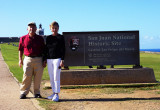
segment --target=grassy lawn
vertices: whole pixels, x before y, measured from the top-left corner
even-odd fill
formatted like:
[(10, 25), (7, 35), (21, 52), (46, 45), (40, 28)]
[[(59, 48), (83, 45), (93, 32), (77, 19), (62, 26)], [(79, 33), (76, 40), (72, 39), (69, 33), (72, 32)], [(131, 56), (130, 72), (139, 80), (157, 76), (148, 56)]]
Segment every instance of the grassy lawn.
[[(134, 90), (153, 90), (157, 89), (159, 90), (160, 88), (159, 84), (154, 85), (154, 86), (151, 84), (143, 85), (143, 86), (140, 84), (127, 85), (123, 84), (125, 85), (100, 85), (92, 86), (88, 85), (84, 86), (78, 86), (62, 87), (62, 89), (80, 89), (87, 88), (92, 90), (93, 89), (100, 89), (100, 92), (105, 94), (120, 93), (125, 93), (130, 94), (134, 92)], [(18, 47), (14, 46), (10, 44), (11, 45), (5, 44), (0, 44), (0, 49), (3, 57), (8, 66), (9, 66), (10, 70), (13, 74), (18, 80), (20, 82), (22, 81), (23, 71), (18, 65)], [(157, 81), (160, 81), (160, 54), (142, 53), (140, 53), (140, 65), (143, 65), (141, 66), (146, 67), (153, 68), (155, 76)], [(54, 102), (43, 99), (38, 99), (40, 103), (40, 105), (47, 109), (53, 104), (53, 103)], [(43, 74), (42, 80), (49, 80), (49, 77), (48, 72), (46, 67)], [(116, 64), (115, 68), (124, 68), (128, 67), (131, 68), (134, 66), (132, 65), (123, 65), (117, 66)], [(73, 67), (68, 67), (71, 69), (88, 68), (88, 66), (84, 66), (78, 67), (80, 66), (77, 66)], [(107, 64), (107, 68), (110, 68), (109, 64), (108, 66)], [(157, 94), (160, 94), (160, 93), (158, 90)], [(90, 90), (87, 90), (87, 94)], [(96, 66), (93, 67), (96, 68)], [(16, 45), (18, 44), (17, 42)]]
[[(18, 47), (12, 45), (12, 42), (10, 45), (6, 44), (0, 44), (1, 52), (4, 59), (8, 66), (9, 66), (10, 70), (19, 81), (21, 82), (22, 77), (23, 73), (23, 72), (22, 68), (19, 68), (18, 63)], [(154, 73), (157, 81), (160, 81), (160, 54), (143, 53), (140, 53), (140, 65), (144, 66), (142, 67), (146, 67), (153, 68), (154, 69)], [(49, 78), (47, 68), (45, 68), (44, 71), (43, 78), (41, 79), (45, 80), (49, 80)], [(88, 66), (84, 66), (78, 67), (80, 66), (77, 66), (73, 67), (68, 67), (71, 69), (88, 68)], [(121, 65), (119, 66), (115, 66), (115, 68), (133, 67), (131, 66), (133, 65)], [(107, 68), (109, 68), (111, 67), (107, 65)], [(17, 45), (19, 43), (13, 43)], [(96, 68), (96, 66), (92, 66), (95, 68)]]
[(146, 53), (141, 53), (140, 56), (140, 64), (144, 66), (142, 67), (146, 67), (153, 68), (155, 76), (157, 81), (160, 81), (160, 54), (156, 54)]
[[(6, 44), (0, 44), (1, 52), (4, 59), (8, 66), (9, 66), (10, 70), (13, 74), (18, 80), (20, 82), (22, 82), (23, 70), (23, 68), (20, 68), (18, 64), (19, 60), (18, 55), (18, 47), (14, 46), (11, 44), (10, 45)], [(44, 69), (43, 80), (49, 80), (49, 77), (47, 72), (47, 68)], [(13, 43), (16, 44), (18, 43)]]

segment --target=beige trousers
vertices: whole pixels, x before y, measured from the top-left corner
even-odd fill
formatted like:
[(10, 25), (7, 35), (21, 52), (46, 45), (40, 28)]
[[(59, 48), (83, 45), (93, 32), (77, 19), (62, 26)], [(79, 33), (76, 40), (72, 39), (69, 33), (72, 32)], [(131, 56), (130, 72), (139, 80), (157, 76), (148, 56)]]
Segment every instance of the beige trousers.
[(32, 78), (33, 76), (34, 86), (34, 94), (40, 94), (40, 88), (41, 80), (43, 73), (43, 69), (44, 69), (42, 65), (42, 59), (41, 57), (37, 57), (33, 58), (25, 56), (23, 63), (23, 71), (24, 71), (22, 83), (20, 87), (20, 93), (23, 94), (27, 95), (29, 92), (31, 86)]

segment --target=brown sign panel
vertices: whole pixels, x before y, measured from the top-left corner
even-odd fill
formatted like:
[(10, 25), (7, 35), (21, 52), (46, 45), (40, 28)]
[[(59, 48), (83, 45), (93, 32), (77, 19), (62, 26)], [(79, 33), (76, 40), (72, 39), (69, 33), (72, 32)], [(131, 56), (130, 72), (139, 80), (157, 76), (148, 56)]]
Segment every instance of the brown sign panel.
[(139, 57), (139, 31), (107, 31), (103, 32), (63, 32), (63, 33), (65, 40), (66, 53), (65, 54), (65, 65), (68, 66), (80, 66), (99, 65), (139, 65), (140, 60)]

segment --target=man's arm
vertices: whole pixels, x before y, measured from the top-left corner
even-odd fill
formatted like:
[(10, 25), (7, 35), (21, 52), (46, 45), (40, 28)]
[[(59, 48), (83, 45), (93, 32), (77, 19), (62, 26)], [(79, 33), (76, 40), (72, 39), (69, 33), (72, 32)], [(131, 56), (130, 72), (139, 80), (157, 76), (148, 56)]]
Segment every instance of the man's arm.
[(22, 55), (23, 57), (23, 51), (19, 51), (19, 68), (20, 66), (20, 69), (23, 64)]

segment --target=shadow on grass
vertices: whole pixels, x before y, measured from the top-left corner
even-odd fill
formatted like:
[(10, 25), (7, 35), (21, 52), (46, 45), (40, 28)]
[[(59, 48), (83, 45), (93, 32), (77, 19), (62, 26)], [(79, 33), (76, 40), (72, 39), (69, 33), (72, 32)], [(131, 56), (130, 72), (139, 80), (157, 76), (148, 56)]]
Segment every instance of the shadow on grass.
[(107, 98), (93, 99), (60, 99), (60, 102), (64, 102), (77, 101), (92, 101), (95, 102), (93, 101), (97, 102), (95, 101), (99, 102), (103, 101), (101, 102), (105, 101), (103, 102), (108, 101), (126, 101), (139, 100), (160, 100), (160, 97), (154, 97), (152, 98)]

